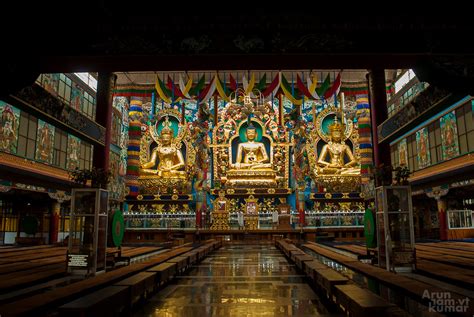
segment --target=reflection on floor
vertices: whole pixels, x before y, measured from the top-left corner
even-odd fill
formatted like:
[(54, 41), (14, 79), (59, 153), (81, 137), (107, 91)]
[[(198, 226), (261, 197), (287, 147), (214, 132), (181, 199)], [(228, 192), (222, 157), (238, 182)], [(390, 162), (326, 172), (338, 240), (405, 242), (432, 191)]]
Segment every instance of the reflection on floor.
[(158, 316), (162, 317), (175, 316), (201, 316), (314, 316), (329, 315), (327, 310), (320, 302), (318, 296), (305, 281), (305, 277), (271, 244), (242, 245), (227, 245), (216, 251), (190, 270), (187, 274), (177, 277), (173, 283), (169, 285), (148, 301), (140, 310), (136, 312), (134, 316)]

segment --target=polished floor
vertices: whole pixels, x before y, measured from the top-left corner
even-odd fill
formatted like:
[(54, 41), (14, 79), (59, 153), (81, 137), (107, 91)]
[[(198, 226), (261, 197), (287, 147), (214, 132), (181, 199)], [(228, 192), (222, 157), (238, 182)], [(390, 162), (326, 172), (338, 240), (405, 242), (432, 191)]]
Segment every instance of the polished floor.
[(214, 316), (331, 316), (321, 302), (318, 296), (306, 282), (305, 277), (298, 271), (294, 265), (289, 263), (280, 251), (270, 244), (259, 244), (241, 245), (226, 245), (214, 252), (199, 264), (194, 266), (184, 275), (179, 276), (170, 284), (158, 293), (136, 312), (134, 316), (155, 316), (164, 317), (175, 316), (198, 317)]

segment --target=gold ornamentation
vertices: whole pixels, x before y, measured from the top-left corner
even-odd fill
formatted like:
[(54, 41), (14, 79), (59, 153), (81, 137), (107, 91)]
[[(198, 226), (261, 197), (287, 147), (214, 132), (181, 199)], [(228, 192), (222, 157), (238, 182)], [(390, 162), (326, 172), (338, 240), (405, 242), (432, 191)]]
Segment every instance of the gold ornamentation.
[[(184, 125), (178, 125), (177, 137), (174, 137), (175, 132), (172, 127), (170, 116), (173, 116), (179, 122), (180, 113), (169, 109), (160, 112), (155, 121), (149, 125), (141, 139), (140, 154), (140, 161), (141, 165), (140, 174), (138, 181), (140, 185), (140, 192), (152, 194), (161, 193), (175, 193), (182, 192), (188, 189), (189, 178), (193, 173), (196, 154), (189, 135)], [(159, 136), (156, 127), (159, 123), (162, 127), (162, 129)], [(183, 146), (185, 146), (186, 157), (183, 156)], [(153, 143), (156, 143), (156, 147), (150, 151)]]
[(171, 196), (172, 200), (178, 200), (179, 196), (175, 194)]
[(326, 199), (331, 199), (332, 198), (332, 194), (330, 193), (326, 193), (325, 196)]
[(266, 191), (270, 194), (274, 194), (275, 193), (275, 189), (274, 188), (270, 188)]
[(137, 200), (143, 200), (143, 195), (137, 195)]
[(228, 189), (226, 190), (227, 194), (230, 194), (231, 195), (235, 193), (235, 190), (233, 189)]

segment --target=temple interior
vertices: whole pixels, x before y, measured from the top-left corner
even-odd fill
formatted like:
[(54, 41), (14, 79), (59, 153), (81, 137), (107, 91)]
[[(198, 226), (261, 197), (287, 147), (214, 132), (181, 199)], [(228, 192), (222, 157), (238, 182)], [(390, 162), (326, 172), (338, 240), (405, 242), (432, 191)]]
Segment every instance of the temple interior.
[[(449, 17), (443, 24), (434, 18), (408, 24), (404, 17), (366, 23), (352, 18), (343, 23), (311, 22), (312, 15), (291, 10), (285, 14), (271, 11), (257, 20), (250, 13), (230, 22), (224, 15), (212, 16), (212, 22), (198, 23), (195, 16), (185, 12), (183, 21), (170, 16), (157, 21), (135, 19), (119, 22), (111, 18), (119, 12), (106, 0), (98, 10), (105, 16), (90, 25), (71, 26), (71, 30), (84, 32), (83, 44), (45, 38), (38, 40), (31, 20), (21, 27), (33, 27), (28, 39), (41, 44), (32, 48), (32, 59), (12, 55), (0, 62), (5, 72), (0, 85), (0, 317), (9, 316), (474, 316), (474, 85), (472, 44), (452, 45), (472, 34), (472, 25)], [(4, 41), (20, 49), (25, 43), (10, 33)]]

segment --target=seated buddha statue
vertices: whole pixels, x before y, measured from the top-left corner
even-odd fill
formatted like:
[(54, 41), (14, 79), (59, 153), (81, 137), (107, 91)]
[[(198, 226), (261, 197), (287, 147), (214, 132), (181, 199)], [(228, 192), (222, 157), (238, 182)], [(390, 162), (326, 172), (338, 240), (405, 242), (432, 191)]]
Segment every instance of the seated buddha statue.
[[(181, 151), (171, 142), (173, 137), (173, 131), (166, 120), (163, 128), (160, 134), (160, 142), (157, 147), (153, 150), (150, 161), (141, 165), (140, 173), (147, 175), (156, 175), (160, 178), (178, 178), (182, 179), (186, 178), (186, 172), (182, 170), (185, 168), (185, 162)], [(156, 169), (154, 169), (157, 160), (158, 158), (158, 165)]]
[(231, 164), (231, 168), (238, 169), (247, 169), (251, 170), (260, 169), (268, 170), (271, 169), (271, 164), (268, 162), (270, 161), (264, 145), (262, 142), (255, 141), (257, 133), (255, 128), (251, 122), (246, 131), (247, 142), (240, 143), (238, 146), (237, 155), (235, 164)]
[[(329, 126), (329, 142), (323, 146), (318, 161), (320, 175), (321, 174), (357, 175), (360, 175), (360, 168), (356, 167), (358, 163), (349, 146), (344, 141), (342, 137), (343, 131), (343, 125), (335, 117), (334, 123)], [(345, 161), (346, 155), (348, 159), (347, 164)], [(329, 154), (329, 160), (326, 159)]]

